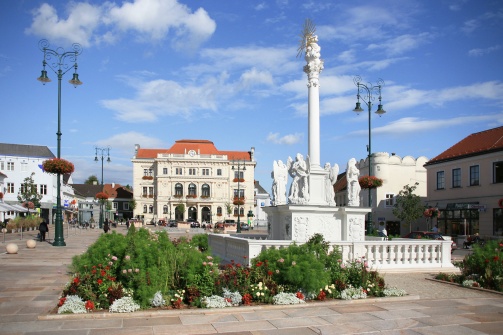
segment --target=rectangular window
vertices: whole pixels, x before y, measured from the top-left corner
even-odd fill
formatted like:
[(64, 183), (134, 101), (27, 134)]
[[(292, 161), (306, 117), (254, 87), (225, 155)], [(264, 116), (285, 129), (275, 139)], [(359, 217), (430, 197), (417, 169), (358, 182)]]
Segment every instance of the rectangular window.
[(43, 195), (47, 195), (47, 185), (41, 184), (39, 188), (40, 189), (39, 193)]
[(457, 168), (452, 170), (452, 186), (453, 188), (457, 188), (461, 187), (461, 169), (459, 168)]
[(20, 193), (26, 193), (26, 184), (21, 184), (20, 189)]
[(242, 171), (235, 171), (234, 174), (234, 178), (236, 179), (240, 178), (238, 179), (244, 179), (244, 172)]
[(116, 210), (118, 209), (118, 203), (117, 202), (113, 202), (113, 209)]
[(154, 188), (152, 187), (150, 187), (148, 188), (149, 192), (149, 197), (153, 197), (154, 195)]
[(14, 171), (14, 162), (7, 162), (7, 171)]
[(4, 161), (0, 161), (0, 170), (4, 170), (5, 169), (4, 165)]
[(21, 171), (28, 171), (28, 164), (25, 162), (21, 162)]
[(125, 210), (129, 210), (129, 203), (128, 202), (124, 202), (123, 205), (123, 209)]
[(239, 196), (241, 198), (245, 197), (244, 196), (244, 191), (246, 190), (242, 189), (234, 189), (234, 197), (238, 197)]
[(168, 174), (168, 169), (167, 168), (163, 168), (163, 174), (166, 175)]
[(149, 169), (148, 172), (150, 177), (151, 176), (153, 175), (153, 169)]
[(470, 186), (475, 186), (479, 185), (479, 166), (477, 165), (473, 166), (470, 166)]
[(176, 168), (175, 172), (177, 176), (178, 175), (183, 175), (183, 171), (182, 168)]
[(437, 190), (445, 189), (445, 175), (444, 171), (438, 171), (437, 174)]
[(386, 194), (386, 207), (393, 207), (394, 205), (394, 194)]
[(196, 169), (194, 168), (190, 168), (188, 169), (189, 171), (189, 175), (196, 175)]
[(503, 234), (503, 209), (501, 208), (497, 208), (493, 209), (493, 235), (496, 236), (502, 236)]
[(221, 176), (222, 174), (222, 169), (217, 169), (217, 176)]
[(7, 186), (6, 193), (15, 193), (14, 190), (14, 183), (7, 183)]
[(144, 169), (144, 176), (148, 176), (148, 169)]
[(496, 183), (503, 183), (503, 161), (499, 161), (501, 162), (497, 162), (493, 163), (493, 182)]
[(209, 176), (209, 169), (205, 168), (206, 169), (202, 169), (202, 175), (207, 176)]
[(142, 193), (143, 197), (147, 197), (147, 187), (144, 187), (142, 188), (143, 192)]

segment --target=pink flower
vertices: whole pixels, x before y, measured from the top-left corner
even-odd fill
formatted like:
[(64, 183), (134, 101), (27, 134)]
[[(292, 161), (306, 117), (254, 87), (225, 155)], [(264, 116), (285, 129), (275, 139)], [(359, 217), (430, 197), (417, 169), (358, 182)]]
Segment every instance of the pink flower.
[(115, 261), (117, 261), (118, 258), (116, 256), (112, 256), (112, 260)]
[(138, 273), (139, 271), (139, 269), (137, 267), (135, 270), (135, 273)]
[(213, 257), (211, 256), (207, 256), (208, 261), (209, 260), (213, 260)]
[(126, 260), (130, 260), (130, 256), (128, 255), (126, 255), (125, 258)]
[(112, 265), (113, 265), (113, 262), (110, 262), (107, 264)]
[(208, 262), (209, 267), (210, 266), (213, 266), (213, 262)]
[(128, 272), (131, 273), (132, 271), (132, 269), (128, 269)]
[(278, 262), (283, 263), (284, 261), (284, 259), (282, 258), (278, 260)]
[(294, 261), (292, 261), (292, 266), (295, 266), (296, 264), (296, 262)]
[(124, 274), (128, 273), (126, 272), (128, 271), (124, 269), (122, 272)]
[(208, 264), (205, 262), (203, 262), (203, 266), (206, 266)]

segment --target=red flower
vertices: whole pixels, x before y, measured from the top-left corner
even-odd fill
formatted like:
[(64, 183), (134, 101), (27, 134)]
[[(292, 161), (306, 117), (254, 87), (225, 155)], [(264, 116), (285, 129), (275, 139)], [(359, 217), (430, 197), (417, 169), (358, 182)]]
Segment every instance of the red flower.
[(66, 301), (66, 297), (61, 297), (63, 298), (60, 298), (58, 303), (58, 307), (61, 307), (64, 303)]
[(97, 282), (100, 286), (103, 282), (103, 280), (102, 279), (98, 279)]
[(318, 295), (317, 298), (317, 299), (321, 301), (325, 300), (326, 296), (326, 293), (322, 290), (321, 290)]
[(374, 188), (381, 187), (383, 183), (383, 180), (374, 176), (363, 176), (359, 178), (359, 183), (361, 188), (365, 189), (369, 189)]
[(85, 306), (86, 310), (93, 310), (95, 307), (93, 302), (89, 300), (85, 303)]
[(494, 262), (495, 261), (499, 261), (499, 257), (497, 255), (493, 257)]
[(96, 194), (95, 197), (95, 198), (99, 199), (104, 200), (108, 199), (109, 197), (106, 193), (102, 192), (100, 192)]
[(57, 158), (52, 158), (54, 159), (45, 160), (42, 164), (43, 171), (48, 173), (57, 174), (57, 173), (62, 174), (69, 174), (74, 172), (74, 167), (73, 163), (70, 162), (63, 159)]
[(106, 275), (106, 271), (102, 270), (101, 271), (101, 276), (105, 277), (104, 276)]
[(78, 284), (79, 284), (80, 281), (78, 277), (76, 277), (73, 279), (73, 283)]
[(270, 276), (274, 273), (270, 270), (267, 272), (269, 276)]
[(259, 267), (264, 263), (260, 261), (256, 263), (256, 266)]
[(304, 300), (305, 298), (305, 297), (300, 291), (296, 293), (296, 297), (301, 300)]

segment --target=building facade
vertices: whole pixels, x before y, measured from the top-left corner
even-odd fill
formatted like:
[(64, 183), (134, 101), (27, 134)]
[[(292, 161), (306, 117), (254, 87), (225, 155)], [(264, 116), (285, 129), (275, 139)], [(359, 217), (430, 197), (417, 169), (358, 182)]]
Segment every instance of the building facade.
[(477, 233), (481, 235), (499, 237), (503, 236), (503, 126), (476, 133), (473, 133), (429, 161), (425, 165), (428, 177), (427, 187), (428, 191), (428, 203), (440, 209), (442, 215), (437, 219), (439, 229), (447, 235), (471, 235)]
[(255, 201), (253, 222), (253, 226), (259, 228), (263, 228), (267, 229), (268, 220), (267, 215), (263, 209), (264, 207), (272, 205), (271, 200), (270, 194), (260, 185), (259, 181), (255, 181), (255, 186), (254, 201)]
[(202, 222), (214, 222), (226, 219), (235, 219), (239, 217), (241, 222), (246, 222), (247, 210), (254, 207), (254, 174), (256, 163), (254, 157), (254, 147), (249, 151), (226, 151), (218, 150), (212, 142), (207, 140), (178, 140), (170, 149), (142, 149), (138, 143), (135, 147), (135, 154), (132, 159), (133, 167), (133, 187), (136, 206), (134, 210), (134, 218), (143, 219), (145, 223), (156, 222), (161, 219), (183, 221), (193, 219)]
[[(395, 202), (395, 198), (405, 185), (414, 185), (418, 183), (415, 194), (419, 196), (426, 201), (426, 192), (427, 178), (426, 169), (423, 165), (429, 160), (425, 157), (421, 156), (416, 159), (410, 156), (401, 157), (393, 153), (379, 152), (373, 154), (372, 159), (372, 165), (373, 175), (383, 180), (382, 186), (372, 190), (362, 189), (360, 193), (360, 207), (369, 207), (369, 202), (368, 191), (372, 192), (372, 214), (373, 228), (376, 230), (381, 222), (385, 223), (386, 228), (389, 235), (405, 235), (411, 230), (424, 230), (428, 228), (429, 222), (424, 218), (417, 220), (412, 227), (400, 222), (392, 213)], [(347, 202), (346, 177), (345, 172), (339, 175), (338, 180), (334, 186), (336, 206), (346, 206)], [(364, 176), (369, 174), (368, 159), (358, 161), (357, 167), (360, 171), (360, 176)]]
[[(37, 189), (37, 193), (43, 196), (40, 201), (40, 208), (36, 209), (47, 221), (52, 223), (56, 212), (57, 184), (57, 175), (45, 173), (42, 168), (42, 163), (46, 160), (55, 158), (54, 154), (46, 146), (14, 144), (0, 143), (0, 190), (3, 194), (2, 201), (8, 204), (19, 204), (17, 197), (24, 185), (25, 179), (31, 176)], [(71, 175), (61, 175), (61, 202), (63, 215), (65, 221), (73, 217), (75, 211), (71, 203), (74, 197), (73, 189), (68, 185), (71, 181)], [(4, 219), (14, 218), (17, 213), (11, 212), (4, 213)]]

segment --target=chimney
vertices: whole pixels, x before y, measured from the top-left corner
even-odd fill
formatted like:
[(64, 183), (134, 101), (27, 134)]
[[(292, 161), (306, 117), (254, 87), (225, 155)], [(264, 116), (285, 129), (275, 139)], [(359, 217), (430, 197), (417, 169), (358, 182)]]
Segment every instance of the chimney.
[(110, 184), (112, 185), (112, 189), (115, 189), (115, 183)]

